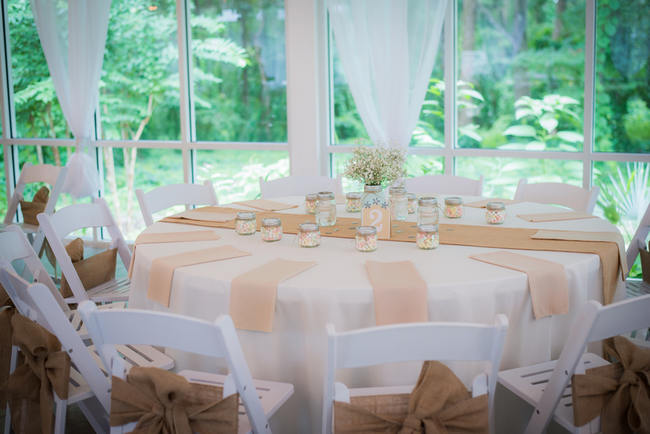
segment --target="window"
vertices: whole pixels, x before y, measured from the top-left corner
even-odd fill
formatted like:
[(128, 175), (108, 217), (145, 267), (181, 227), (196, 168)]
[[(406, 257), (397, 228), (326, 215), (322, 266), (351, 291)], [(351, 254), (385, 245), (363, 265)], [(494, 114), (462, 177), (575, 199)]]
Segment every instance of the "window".
[(0, 155), (0, 181), (1, 185), (0, 192), (0, 218), (4, 219), (5, 214), (6, 216), (8, 200), (7, 195), (5, 173), (5, 158), (4, 151), (5, 147), (3, 145)]
[(287, 142), (286, 92), (286, 80), (284, 0), (271, 0), (262, 2), (251, 0), (240, 1), (228, 0), (217, 2), (206, 0), (192, 0), (190, 4), (191, 23), (194, 97), (194, 108), (197, 140), (205, 141), (254, 142)]
[(242, 200), (252, 199), (260, 197), (259, 184), (259, 178), (270, 180), (289, 176), (289, 162), (288, 153), (284, 151), (219, 150), (196, 150), (196, 157), (197, 161), (195, 177), (199, 183), (209, 179), (213, 183), (220, 203), (227, 203)]
[(596, 46), (595, 145), (596, 151), (650, 153), (650, 71), (650, 16), (647, 12), (650, 4), (647, 0), (623, 2), (603, 0), (597, 2)]
[(585, 30), (585, 1), (554, 0), (517, 1), (463, 0), (458, 2), (458, 79), (457, 92), (458, 146), (468, 148), (489, 148), (543, 151), (547, 150), (578, 151), (582, 149), (584, 52)]
[(11, 47), (11, 71), (13, 83), (13, 95), (16, 123), (16, 136), (23, 138), (65, 138), (71, 136), (58, 101), (43, 52), (33, 16), (29, 0), (15, 0), (6, 3), (9, 26), (9, 36)]

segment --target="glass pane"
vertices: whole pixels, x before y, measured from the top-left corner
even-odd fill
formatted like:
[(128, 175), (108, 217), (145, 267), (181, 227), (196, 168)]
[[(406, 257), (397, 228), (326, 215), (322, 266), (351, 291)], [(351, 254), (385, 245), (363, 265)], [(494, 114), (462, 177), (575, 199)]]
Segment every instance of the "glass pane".
[[(443, 27), (436, 59), (423, 105), (421, 109), (419, 119), (411, 138), (410, 146), (444, 147), (444, 27)], [(330, 49), (332, 53), (332, 83), (334, 122), (334, 135), (331, 139), (332, 144), (365, 144), (370, 143), (370, 139), (358, 112), (353, 98), (346, 80), (333, 38), (330, 38)]]
[(178, 140), (180, 136), (179, 93), (176, 2), (172, 0), (147, 1), (143, 0), (114, 0), (111, 5), (106, 45), (100, 87), (99, 103), (102, 128), (102, 138), (114, 140)]
[[(420, 176), (430, 174), (440, 174), (444, 172), (444, 157), (424, 155), (417, 155), (409, 154), (406, 158), (406, 177)], [(331, 176), (336, 177), (340, 175), (344, 172), (346, 163), (351, 157), (352, 153), (330, 153), (331, 169)], [(343, 192), (358, 191), (363, 191), (363, 183), (344, 177), (342, 178)]]
[(225, 204), (241, 200), (253, 199), (260, 197), (259, 184), (259, 177), (269, 180), (289, 176), (289, 161), (288, 152), (284, 151), (217, 150), (196, 150), (197, 183), (209, 180), (213, 183), (220, 203)]
[(611, 152), (627, 152), (650, 153), (650, 95), (648, 83), (650, 83), (650, 15), (648, 11), (650, 6), (648, 0), (636, 0), (624, 1), (609, 0), (597, 2), (596, 48), (595, 147), (596, 151)]
[(9, 33), (11, 48), (11, 62), (17, 137), (63, 138), (71, 136), (59, 104), (40, 43), (29, 0), (14, 0), (7, 3), (7, 13), (9, 24)]
[(254, 0), (191, 0), (190, 6), (192, 41), (194, 96), (197, 140), (206, 141), (287, 142), (286, 97), (285, 17), (283, 0), (268, 0), (261, 2)]
[(585, 28), (585, 1), (551, 0), (522, 1), (464, 0), (458, 2), (458, 48), (459, 52), (457, 93), (458, 127), (458, 146), (469, 148), (485, 148), (578, 151), (582, 149), (584, 52)]
[(523, 159), (479, 157), (456, 157), (456, 175), (477, 179), (482, 175), (484, 176), (483, 196), (513, 198), (517, 185), (521, 178), (527, 178), (529, 183), (544, 182), (560, 182), (582, 186), (582, 161), (539, 159)]
[(125, 238), (133, 240), (145, 227), (135, 193), (135, 189), (141, 188), (146, 192), (158, 186), (183, 182), (182, 159), (182, 151), (178, 149), (144, 148), (119, 148), (103, 147), (102, 151), (104, 170), (104, 196)]
[[(650, 163), (623, 163), (610, 161), (612, 162), (594, 162), (594, 184), (600, 187), (600, 193), (595, 213), (602, 216), (617, 226), (623, 235), (626, 245), (630, 242), (650, 202)], [(629, 276), (634, 277), (641, 277), (641, 271), (638, 258)]]

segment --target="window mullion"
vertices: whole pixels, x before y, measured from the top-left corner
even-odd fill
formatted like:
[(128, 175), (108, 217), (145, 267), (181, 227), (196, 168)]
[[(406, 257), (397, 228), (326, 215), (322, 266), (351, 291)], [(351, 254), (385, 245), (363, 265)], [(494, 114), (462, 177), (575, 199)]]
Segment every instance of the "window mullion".
[(596, 40), (596, 0), (586, 0), (585, 11), (585, 56), (584, 79), (584, 100), (583, 123), (583, 188), (590, 188), (592, 179), (592, 170), (594, 142), (595, 93), (595, 74)]
[(454, 172), (454, 149), (456, 145), (456, 59), (457, 55), (456, 51), (457, 7), (457, 0), (451, 0), (447, 6), (444, 27), (444, 79), (445, 83), (444, 102), (444, 108), (445, 152), (444, 173), (451, 176)]

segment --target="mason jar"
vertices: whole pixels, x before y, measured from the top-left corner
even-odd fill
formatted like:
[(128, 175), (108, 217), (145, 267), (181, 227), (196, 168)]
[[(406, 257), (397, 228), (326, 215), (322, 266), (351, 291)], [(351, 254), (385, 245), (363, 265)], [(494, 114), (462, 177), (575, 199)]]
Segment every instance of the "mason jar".
[(336, 221), (336, 205), (335, 196), (333, 192), (318, 192), (317, 216), (316, 214), (318, 225), (323, 227), (335, 225)]
[(320, 245), (321, 238), (320, 234), (319, 227), (316, 223), (307, 222), (299, 225), (298, 240), (300, 247), (316, 247)]
[(408, 193), (407, 196), (408, 204), (407, 206), (408, 210), (408, 214), (413, 214), (416, 212), (417, 208), (418, 198), (417, 200), (417, 195), (413, 193)]
[(439, 236), (438, 225), (418, 225), (418, 229), (416, 237), (416, 243), (419, 248), (425, 250), (429, 250), (437, 248), (439, 245)]
[(463, 203), (462, 198), (456, 196), (450, 197), (445, 198), (445, 204), (444, 213), (446, 217), (451, 218), (458, 218), (462, 217), (463, 213)]
[(489, 224), (502, 224), (505, 220), (506, 215), (505, 204), (502, 202), (488, 202), (486, 206), (486, 222)]
[(353, 213), (360, 212), (362, 204), (361, 198), (362, 196), (360, 192), (351, 192), (346, 194), (346, 211)]
[(269, 242), (277, 241), (281, 239), (283, 234), (281, 220), (278, 218), (265, 218), (262, 220), (261, 231), (262, 240)]
[(239, 212), (236, 214), (235, 225), (235, 229), (237, 234), (242, 235), (253, 235), (256, 231), (256, 215), (254, 212), (250, 212)]
[(437, 225), (439, 220), (439, 216), (438, 203), (436, 197), (423, 197), (418, 200), (417, 225)]
[(310, 193), (312, 194), (307, 194), (305, 197), (305, 212), (309, 214), (316, 214), (317, 207), (318, 197), (316, 193)]
[(377, 238), (378, 240), (377, 229), (373, 226), (359, 226), (356, 231), (355, 241), (355, 245), (357, 250), (363, 252), (371, 252), (376, 250), (377, 246)]
[(389, 192), (389, 196), (391, 211), (391, 217), (393, 220), (402, 221), (406, 220), (408, 212), (408, 200), (405, 188), (400, 186), (401, 187), (390, 187)]

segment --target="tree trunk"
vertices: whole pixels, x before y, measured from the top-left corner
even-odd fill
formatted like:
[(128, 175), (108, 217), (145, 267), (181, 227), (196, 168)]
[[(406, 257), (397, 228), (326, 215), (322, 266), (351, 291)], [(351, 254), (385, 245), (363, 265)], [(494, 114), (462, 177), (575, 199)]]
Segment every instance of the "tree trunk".
[(559, 41), (562, 35), (563, 31), (563, 23), (562, 18), (567, 5), (566, 0), (558, 0), (556, 6), (556, 14), (554, 23), (554, 27), (552, 35), (552, 39), (555, 41)]
[[(51, 103), (46, 104), (46, 114), (51, 137), (56, 137), (55, 127), (54, 126), (54, 122), (51, 110)], [(61, 161), (60, 154), (58, 146), (53, 146), (53, 152), (56, 166), (61, 166)]]
[(115, 213), (115, 217), (119, 226), (121, 221), (121, 209), (119, 201), (119, 197), (117, 189), (116, 180), (116, 176), (113, 155), (113, 147), (103, 147), (104, 155), (104, 159), (106, 170), (106, 177), (109, 185), (110, 195), (113, 205), (111, 210)]
[[(476, 0), (464, 0), (461, 18), (462, 38), (462, 52), (460, 62), (460, 72), (459, 76), (460, 80), (471, 83), (473, 78), (473, 67), (472, 63), (475, 44), (476, 10)], [(458, 126), (464, 126), (472, 123), (472, 118), (466, 110), (462, 109), (458, 111)]]
[[(526, 26), (527, 0), (516, 0), (515, 4), (516, 6), (513, 25), (513, 59), (520, 53), (527, 49), (527, 41)], [(530, 91), (529, 87), (529, 83), (525, 67), (520, 66), (513, 69), (515, 101), (521, 97), (529, 95)]]

